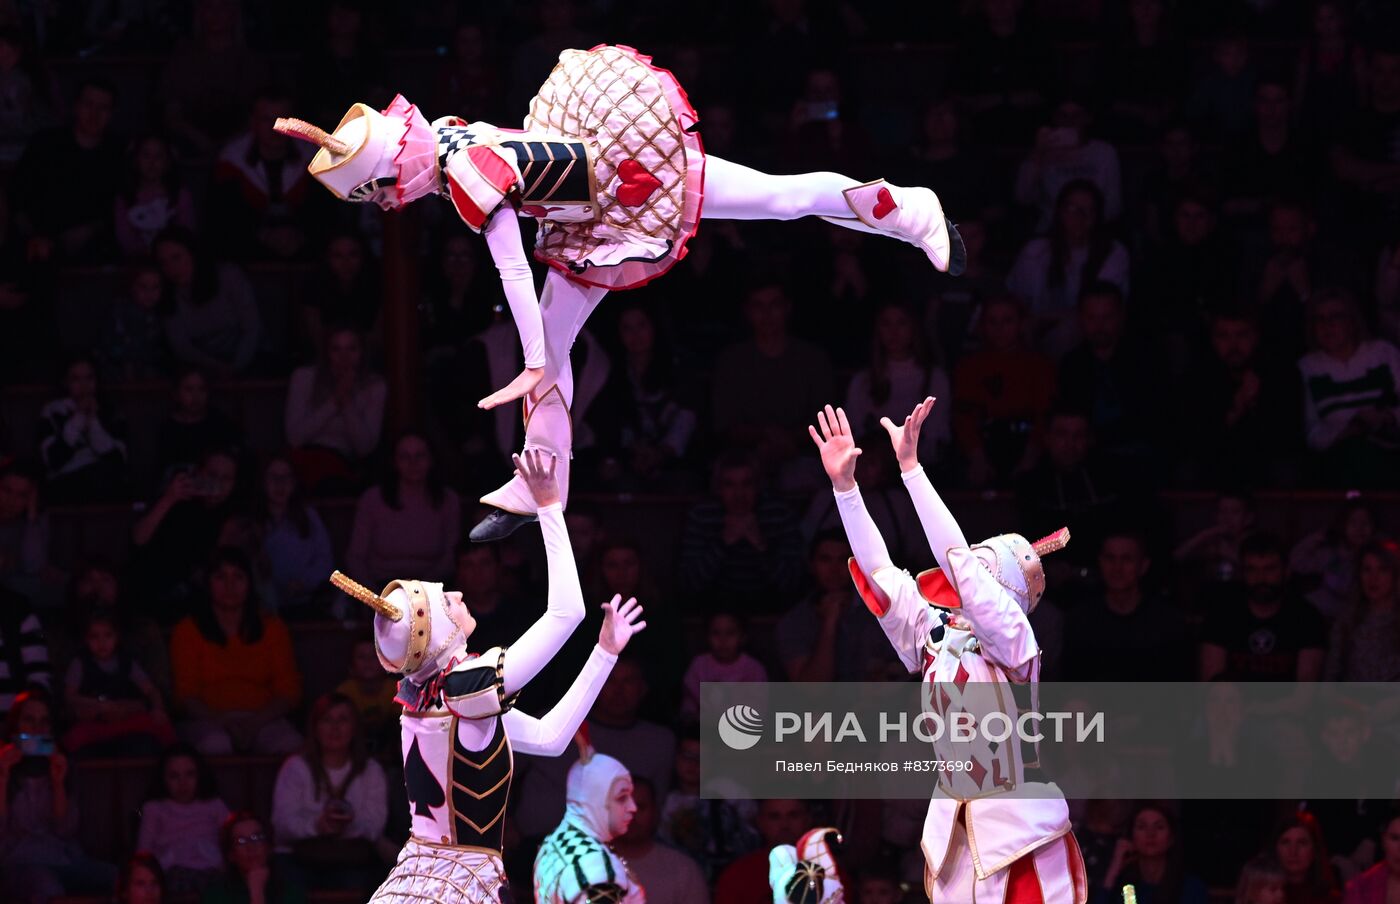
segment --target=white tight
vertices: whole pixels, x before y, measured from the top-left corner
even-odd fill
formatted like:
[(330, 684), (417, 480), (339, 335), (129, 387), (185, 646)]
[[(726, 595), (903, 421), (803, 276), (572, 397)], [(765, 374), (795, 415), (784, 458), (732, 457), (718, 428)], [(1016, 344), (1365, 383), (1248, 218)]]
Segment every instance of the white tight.
[(788, 220), (809, 216), (851, 217), (852, 213), (842, 194), (843, 190), (863, 184), (849, 177), (835, 173), (823, 172), (775, 176), (710, 155), (706, 159), (702, 219), (754, 220), (759, 219)]

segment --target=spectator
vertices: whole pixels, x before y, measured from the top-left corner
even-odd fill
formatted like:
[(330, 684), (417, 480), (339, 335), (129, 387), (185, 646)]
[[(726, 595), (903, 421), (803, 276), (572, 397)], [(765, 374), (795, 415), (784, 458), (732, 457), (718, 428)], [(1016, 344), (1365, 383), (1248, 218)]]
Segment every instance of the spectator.
[(1356, 585), (1350, 604), (1340, 612), (1332, 627), (1324, 674), (1325, 680), (1356, 682), (1388, 682), (1400, 680), (1400, 551), (1393, 542), (1373, 542), (1363, 547), (1359, 553)]
[(1202, 631), (1200, 680), (1209, 681), (1225, 673), (1240, 681), (1307, 682), (1320, 680), (1325, 654), (1325, 624), (1315, 611), (1287, 591), (1287, 563), (1281, 542), (1269, 535), (1255, 534), (1241, 546), (1243, 598), (1225, 604), (1216, 612), (1208, 613)]
[(1109, 143), (1086, 135), (1093, 120), (1089, 110), (1076, 100), (1065, 100), (1056, 107), (1047, 125), (1037, 131), (1033, 148), (1019, 166), (1016, 179), (1015, 196), (1017, 202), (1036, 212), (1036, 231), (1043, 233), (1053, 228), (1061, 195), (1071, 183), (1087, 182), (1095, 186), (1101, 199), (1099, 219), (1104, 222), (1115, 222), (1122, 213), (1122, 187), (1118, 153)]
[(668, 484), (674, 487), (680, 476), (676, 473), (690, 448), (697, 424), (697, 414), (683, 402), (678, 374), (680, 370), (667, 338), (661, 333), (647, 305), (625, 302), (617, 323), (620, 354), (613, 356), (616, 363), (589, 414), (596, 442), (600, 478), (607, 484), (622, 489), (664, 488)]
[(1339, 507), (1329, 524), (1304, 536), (1292, 549), (1289, 559), (1290, 571), (1303, 579), (1308, 601), (1330, 622), (1336, 619), (1355, 598), (1360, 551), (1379, 538), (1378, 514), (1371, 504), (1361, 498), (1352, 498)]
[(1141, 230), (1151, 244), (1160, 245), (1173, 228), (1172, 218), (1178, 201), (1184, 194), (1208, 191), (1217, 181), (1214, 169), (1203, 157), (1197, 137), (1190, 126), (1183, 122), (1173, 121), (1164, 129), (1157, 147), (1159, 158), (1141, 181), (1136, 200)]
[(792, 306), (782, 287), (769, 281), (749, 289), (743, 308), (751, 337), (728, 346), (720, 354), (714, 366), (712, 406), (714, 427), (719, 436), (732, 444), (757, 446), (761, 460), (767, 463), (787, 462), (797, 457), (806, 419), (830, 398), (831, 369), (827, 354), (816, 345), (790, 336), (787, 329)]
[(445, 580), (452, 574), (461, 527), (460, 503), (456, 492), (444, 485), (434, 463), (433, 454), (425, 437), (413, 431), (401, 434), (393, 447), (392, 466), (378, 485), (366, 490), (358, 500), (346, 559), (349, 571), (370, 586), (383, 586), (400, 575), (417, 574), (424, 580)]
[(51, 269), (31, 263), (28, 254), (28, 240), (16, 218), (9, 191), (0, 188), (0, 378), (10, 381), (39, 379), (40, 372), (47, 374), (51, 367), (51, 350), (56, 343), (49, 289)]
[(533, 622), (527, 603), (508, 594), (498, 544), (474, 544), (463, 539), (456, 550), (454, 578), (449, 586), (461, 589), (464, 604), (473, 615), (477, 626), (471, 636), (473, 648), (485, 650), (497, 646), (506, 647), (515, 642)]
[(164, 106), (164, 118), (167, 129), (186, 148), (203, 157), (210, 156), (244, 119), (254, 93), (266, 78), (266, 64), (245, 44), (241, 5), (233, 0), (199, 0), (194, 7), (193, 34), (176, 46), (161, 77), (159, 93)]
[(26, 70), (26, 43), (23, 31), (8, 25), (0, 29), (0, 163), (11, 166), (18, 160), (39, 122), (41, 111), (42, 98), (38, 97), (34, 81)]
[(1216, 204), (1209, 189), (1197, 186), (1184, 188), (1176, 194), (1168, 213), (1170, 217), (1166, 236), (1146, 255), (1142, 278), (1138, 279), (1142, 313), (1140, 319), (1164, 334), (1163, 341), (1174, 374), (1186, 373), (1191, 365), (1186, 358), (1199, 352), (1206, 344), (1203, 328), (1218, 304), (1223, 288), (1235, 283), (1238, 255), (1223, 237), (1217, 223)]
[[(596, 750), (618, 759), (634, 777), (645, 777), (658, 789), (669, 789), (676, 744), (674, 732), (661, 725), (638, 717), (648, 689), (642, 664), (636, 656), (624, 654), (614, 666), (596, 700), (586, 723), (590, 740)], [(530, 757), (521, 790), (520, 804), (516, 817), (521, 833), (527, 837), (544, 837), (563, 815), (567, 770), (578, 757), (577, 749), (571, 748), (560, 756), (546, 759)]]
[(845, 409), (855, 435), (868, 435), (878, 430), (883, 417), (901, 425), (909, 411), (929, 396), (941, 399), (920, 435), (920, 459), (931, 466), (941, 458), (939, 451), (951, 438), (950, 420), (953, 408), (948, 375), (926, 343), (918, 315), (907, 303), (887, 302), (878, 307), (875, 314), (876, 329), (868, 366), (853, 375), (846, 391)]
[(1108, 128), (1118, 140), (1140, 142), (1158, 134), (1178, 104), (1180, 75), (1186, 68), (1186, 57), (1183, 46), (1168, 19), (1169, 15), (1162, 0), (1135, 0), (1128, 4), (1126, 27), (1116, 36), (1104, 42), (1096, 72), (1100, 73), (1102, 103), (1106, 108)]
[(151, 852), (165, 871), (169, 891), (173, 894), (197, 893), (219, 876), (223, 865), (220, 849), (220, 829), (230, 810), (219, 795), (213, 771), (206, 760), (189, 744), (176, 744), (167, 748), (161, 756), (150, 794), (142, 807), (137, 842), (138, 849)]
[(1224, 213), (1242, 226), (1260, 228), (1267, 199), (1309, 190), (1321, 171), (1313, 151), (1293, 129), (1293, 106), (1289, 87), (1283, 79), (1266, 79), (1259, 80), (1255, 90), (1251, 133), (1239, 144), (1234, 146), (1224, 166), (1224, 183), (1229, 193), (1224, 205)]
[(768, 677), (763, 665), (745, 651), (748, 637), (744, 619), (736, 613), (722, 610), (713, 612), (708, 617), (706, 634), (707, 650), (692, 659), (685, 673), (683, 695), (680, 709), (681, 717), (689, 719), (699, 718), (702, 682), (766, 682)]
[(1285, 875), (1285, 898), (1288, 904), (1336, 904), (1340, 897), (1319, 824), (1313, 816), (1305, 811), (1301, 811), (1280, 823), (1274, 834), (1272, 847)]
[(25, 598), (5, 588), (0, 588), (0, 716), (10, 712), (18, 694), (37, 687), (46, 690), (50, 687), (49, 652), (41, 622), (31, 609)]
[(316, 509), (304, 500), (291, 463), (286, 457), (277, 456), (268, 460), (263, 472), (262, 493), (256, 510), (259, 530), (262, 537), (261, 552), (268, 564), (278, 612), (286, 618), (317, 617), (308, 609), (334, 567), (330, 537)]
[(1252, 498), (1241, 492), (1222, 492), (1216, 497), (1213, 523), (1179, 543), (1172, 554), (1178, 577), (1177, 599), (1183, 601), (1202, 598), (1202, 605), (1185, 607), (1194, 614), (1217, 608), (1222, 598), (1240, 577), (1240, 549), (1245, 537), (1256, 529), (1257, 513)]
[(1170, 604), (1144, 589), (1143, 583), (1152, 565), (1144, 538), (1140, 534), (1121, 530), (1109, 532), (1100, 543), (1098, 569), (1102, 592), (1079, 602), (1070, 613), (1065, 631), (1064, 676), (1069, 681), (1162, 681), (1185, 680), (1190, 672), (1186, 628), (1181, 616)]
[(237, 811), (225, 820), (220, 832), (221, 846), (226, 867), (223, 876), (205, 889), (200, 899), (201, 904), (305, 904), (307, 897), (303, 888), (277, 868), (270, 855), (272, 835), (260, 820), (247, 811)]
[(1151, 349), (1127, 333), (1127, 310), (1122, 291), (1113, 283), (1086, 284), (1079, 297), (1078, 310), (1082, 342), (1061, 360), (1057, 385), (1061, 399), (1069, 405), (1089, 413), (1097, 442), (1104, 453), (1126, 461), (1144, 461), (1153, 454), (1160, 408), (1158, 392), (1160, 368)]
[(1126, 844), (1119, 845), (1102, 884), (1094, 893), (1092, 901), (1117, 904), (1121, 886), (1131, 883), (1143, 904), (1206, 904), (1209, 896), (1205, 885), (1200, 879), (1186, 871), (1182, 861), (1180, 840), (1173, 815), (1160, 804), (1144, 804), (1138, 806), (1130, 822), (1130, 833)]
[[(984, 156), (966, 145), (962, 118), (956, 105), (951, 99), (941, 98), (925, 104), (920, 122), (921, 129), (917, 144), (909, 148), (903, 160), (897, 164), (899, 176), (909, 184), (925, 184), (939, 187), (939, 197), (946, 210), (960, 211), (964, 217), (999, 207), (1000, 200), (989, 195), (979, 187), (995, 184), (993, 169)], [(960, 231), (967, 220), (959, 220)]]
[(302, 327), (317, 355), (325, 355), (330, 335), (339, 330), (351, 330), (362, 336), (378, 336), (377, 329), (380, 320), (382, 283), (377, 265), (363, 237), (357, 232), (347, 230), (333, 234), (325, 243), (319, 268), (311, 284), (314, 288), (301, 299), (300, 308)]
[(850, 172), (870, 157), (869, 138), (864, 132), (848, 98), (844, 96), (839, 73), (830, 67), (819, 65), (806, 69), (803, 90), (794, 102), (788, 115), (782, 153), (801, 171), (823, 171)]
[(112, 203), (121, 180), (120, 146), (109, 130), (116, 99), (115, 88), (102, 80), (87, 80), (78, 85), (69, 124), (36, 133), (26, 147), (12, 177), (19, 223), (30, 237), (26, 257), (32, 263), (60, 260), (88, 263), (101, 260), (110, 246)]
[(239, 448), (243, 443), (242, 430), (217, 406), (211, 405), (209, 380), (204, 371), (195, 366), (185, 366), (178, 370), (174, 379), (170, 413), (159, 429), (159, 460), (162, 480), (166, 480), (179, 471), (196, 468), (212, 451)]
[(174, 225), (192, 231), (196, 226), (192, 194), (180, 181), (168, 142), (161, 135), (149, 134), (133, 143), (128, 159), (128, 168), (122, 190), (116, 197), (113, 209), (114, 232), (121, 252), (128, 258), (141, 258), (150, 255), (157, 235)]
[(214, 263), (191, 234), (176, 227), (159, 234), (155, 242), (155, 255), (174, 309), (165, 329), (174, 355), (182, 363), (202, 367), (225, 381), (247, 369), (258, 351), (261, 331), (260, 317), (251, 286), (242, 271), (230, 265)]
[(1270, 205), (1267, 214), (1267, 246), (1262, 263), (1246, 269), (1245, 295), (1249, 297), (1264, 331), (1265, 348), (1294, 361), (1305, 350), (1308, 333), (1305, 312), (1323, 271), (1324, 253), (1316, 241), (1316, 224), (1309, 210), (1297, 201), (1277, 200)]
[(1210, 63), (1194, 83), (1188, 104), (1188, 113), (1208, 136), (1224, 142), (1235, 142), (1248, 131), (1257, 73), (1252, 65), (1249, 39), (1238, 31), (1226, 30), (1215, 37), (1212, 43)]
[(953, 92), (970, 113), (975, 133), (986, 142), (1024, 142), (1044, 99), (1043, 92), (1049, 64), (1043, 43), (1036, 39), (1034, 25), (1024, 13), (1021, 0), (991, 0), (976, 6), (981, 17), (970, 25), (958, 44), (952, 71), (956, 76), (952, 84)]
[[(373, 753), (391, 744), (397, 752), (399, 739), (398, 728), (399, 716), (403, 708), (393, 701), (397, 691), (397, 681), (381, 666), (373, 640), (357, 640), (353, 645), (347, 678), (336, 687), (336, 694), (348, 699), (355, 708), (367, 742)], [(459, 582), (454, 585), (465, 588), (469, 586)], [(469, 611), (476, 615), (476, 609), (469, 607)], [(490, 648), (481, 644), (482, 649)]]
[[(383, 58), (374, 44), (378, 28), (367, 28), (365, 7), (354, 0), (333, 0), (325, 6), (318, 34), (302, 57), (297, 78), (298, 95), (316, 121), (337, 121), (344, 111), (344, 101), (348, 98), (359, 98), (381, 110), (392, 98), (385, 88), (386, 75)], [(478, 110), (470, 110), (473, 119), (481, 117)], [(466, 110), (471, 108), (443, 107)]]
[[(809, 546), (808, 567), (812, 592), (781, 616), (774, 627), (774, 642), (787, 680), (807, 682), (880, 680), (893, 676), (904, 677), (886, 638), (854, 589), (847, 564), (851, 554), (844, 532), (839, 527), (819, 532)], [(890, 492), (905, 493), (902, 486)]]
[(365, 460), (379, 445), (387, 392), (385, 381), (365, 365), (362, 337), (352, 327), (342, 326), (329, 329), (319, 362), (296, 369), (291, 375), (284, 415), (285, 433), (302, 481), (314, 492), (329, 484), (352, 485)]
[(1381, 860), (1373, 866), (1347, 883), (1342, 904), (1386, 904), (1391, 889), (1400, 885), (1400, 815), (1393, 815), (1384, 825), (1381, 834)]
[(1400, 349), (1385, 340), (1366, 338), (1360, 313), (1349, 294), (1339, 290), (1327, 290), (1310, 297), (1308, 308), (1314, 349), (1298, 360), (1304, 386), (1306, 435), (1309, 448), (1315, 453), (1319, 477), (1329, 485), (1370, 486), (1390, 481), (1400, 456)]
[(492, 116), (499, 112), (504, 96), (502, 77), (505, 70), (496, 56), (501, 43), (491, 39), (486, 26), (479, 22), (468, 21), (458, 24), (452, 34), (447, 58), (440, 63), (434, 81), (432, 109), (468, 111), (471, 118), (495, 122)]
[(207, 580), (207, 603), (176, 625), (170, 642), (176, 701), (187, 720), (178, 728), (184, 737), (205, 755), (229, 754), (235, 750), (269, 754), (287, 754), (301, 745), (301, 738), (286, 717), (300, 700), (301, 682), (286, 625), (274, 615), (260, 613), (252, 588), (252, 570), (244, 557), (228, 549), (217, 552)]
[(91, 360), (79, 357), (67, 365), (64, 378), (65, 396), (47, 403), (40, 411), (40, 450), (46, 469), (46, 492), (52, 500), (62, 502), (88, 502), (113, 498), (127, 485), (126, 474), (127, 450), (123, 426), (112, 410), (99, 401), (96, 369)]
[(72, 798), (68, 781), (69, 759), (56, 748), (48, 695), (34, 690), (16, 697), (4, 724), (4, 743), (0, 745), (0, 877), (4, 878), (0, 886), (16, 904), (46, 904), (51, 898), (74, 894), (102, 894), (114, 887), (116, 869), (86, 856), (76, 838), (79, 821), (79, 802)]
[(1315, 4), (1312, 21), (1312, 36), (1299, 52), (1296, 81), (1301, 123), (1308, 133), (1316, 135), (1336, 135), (1345, 122), (1346, 117), (1354, 111), (1361, 96), (1366, 64), (1365, 53), (1350, 32), (1346, 4), (1332, 0), (1322, 0)]
[(138, 851), (123, 864), (118, 876), (116, 888), (116, 904), (162, 904), (166, 887), (165, 874), (158, 859), (153, 855), (144, 851)]
[(1400, 160), (1396, 157), (1393, 140), (1397, 120), (1400, 116), (1400, 48), (1378, 44), (1368, 51), (1366, 70), (1369, 98), (1337, 133), (1330, 150), (1332, 168), (1336, 178), (1351, 191), (1348, 220), (1359, 234), (1393, 234), (1400, 224)]
[(633, 778), (633, 799), (637, 808), (627, 831), (612, 842), (612, 847), (625, 860), (628, 869), (634, 873), (649, 900), (674, 904), (707, 904), (710, 900), (708, 885), (695, 861), (679, 851), (657, 841), (658, 809), (655, 789), (647, 778), (639, 776)]
[(110, 381), (132, 382), (156, 379), (166, 372), (169, 355), (165, 335), (166, 310), (164, 288), (159, 269), (153, 264), (143, 264), (132, 268), (126, 296), (114, 301), (93, 352), (102, 370), (103, 377)]
[(239, 508), (235, 493), (239, 481), (237, 460), (228, 452), (213, 450), (204, 455), (196, 471), (177, 473), (169, 480), (159, 497), (134, 524), (132, 528), (134, 600), (148, 613), (167, 624), (189, 610), (191, 604), (201, 593), (199, 572), (214, 549), (221, 527), (229, 515)]
[(1208, 357), (1188, 375), (1187, 391), (1176, 401), (1179, 417), (1189, 416), (1194, 429), (1179, 436), (1180, 452), (1177, 479), (1186, 486), (1243, 487), (1254, 485), (1288, 485), (1297, 475), (1297, 458), (1301, 449), (1300, 388), (1296, 372), (1282, 365), (1263, 348), (1256, 318), (1242, 311), (1222, 310), (1211, 316)]
[(1235, 891), (1234, 904), (1281, 904), (1285, 901), (1286, 889), (1285, 877), (1282, 869), (1272, 855), (1267, 854), (1259, 856), (1245, 864), (1240, 872)]
[(369, 758), (353, 702), (334, 692), (320, 697), (310, 709), (305, 750), (287, 758), (279, 771), (274, 789), (272, 823), (275, 839), (274, 858), (286, 876), (305, 876), (302, 885), (368, 892), (381, 878), (379, 847), (393, 848), (384, 836), (388, 812), (388, 793), (384, 772), (379, 763)]
[(774, 896), (768, 884), (769, 850), (779, 845), (795, 843), (812, 825), (810, 809), (804, 801), (789, 799), (766, 799), (759, 802), (755, 823), (762, 840), (759, 848), (735, 860), (719, 876), (715, 886), (715, 900), (731, 904), (768, 904)]
[(1057, 358), (1074, 345), (1078, 335), (1075, 319), (1075, 305), (1084, 287), (1100, 281), (1114, 284), (1123, 294), (1127, 293), (1129, 264), (1126, 250), (1104, 230), (1103, 199), (1101, 192), (1092, 182), (1075, 179), (1064, 186), (1056, 200), (1054, 221), (1047, 236), (1033, 239), (1022, 248), (1007, 278), (1007, 289), (1028, 305), (1033, 318), (1032, 331), (1035, 347)]
[(683, 536), (678, 573), (684, 587), (697, 599), (720, 599), (749, 611), (779, 611), (799, 582), (801, 570), (800, 538), (792, 512), (782, 502), (767, 498), (760, 492), (758, 466), (746, 455), (731, 453), (722, 456), (715, 465), (711, 499), (696, 504), (687, 514)]
[(977, 327), (981, 337), (980, 348), (961, 357), (954, 372), (955, 402), (953, 409), (953, 433), (967, 464), (968, 481), (976, 488), (997, 485), (1030, 469), (1033, 463), (1044, 419), (1055, 396), (1055, 368), (1051, 361), (1025, 347), (1026, 317), (1024, 305), (1014, 297), (1003, 295), (986, 300), (981, 309)]
[(70, 754), (96, 757), (151, 756), (175, 740), (160, 692), (124, 644), (118, 620), (112, 612), (98, 610), (87, 617), (83, 633), (83, 647), (70, 663), (65, 679), (65, 698), (75, 722), (64, 736), (63, 746)]
[(12, 463), (0, 468), (0, 585), (14, 593), (33, 598), (38, 598), (49, 567), (50, 522), (48, 513), (42, 509), (37, 468), (23, 463)]
[(136, 615), (131, 601), (124, 592), (124, 584), (113, 565), (99, 557), (82, 562), (72, 573), (68, 588), (68, 630), (55, 635), (52, 642), (58, 659), (65, 662), (77, 655), (76, 643), (81, 639), (81, 627), (88, 616), (98, 612), (109, 613), (116, 617), (123, 641), (133, 658), (162, 693), (168, 696), (171, 684), (167, 640), (159, 625), (151, 618)]
[(476, 240), (464, 231), (450, 231), (443, 237), (435, 259), (438, 265), (427, 274), (426, 298), (420, 308), (424, 316), (421, 334), (428, 347), (440, 356), (446, 356), (459, 349), (492, 323), (495, 313), (504, 309), (504, 298), (494, 298), (500, 292), (499, 281), (491, 278), (481, 269)]
[(677, 744), (673, 787), (665, 797), (661, 811), (658, 837), (663, 841), (686, 852), (701, 865), (708, 881), (738, 856), (753, 850), (760, 842), (753, 824), (756, 810), (751, 800), (718, 797), (700, 798), (700, 742), (698, 726), (689, 724), (683, 727)]

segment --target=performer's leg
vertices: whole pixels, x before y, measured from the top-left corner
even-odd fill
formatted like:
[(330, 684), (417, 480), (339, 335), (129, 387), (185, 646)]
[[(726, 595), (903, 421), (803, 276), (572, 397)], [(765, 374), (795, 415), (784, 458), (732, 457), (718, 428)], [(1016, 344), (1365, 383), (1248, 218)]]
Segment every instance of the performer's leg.
[[(587, 318), (606, 294), (606, 289), (586, 286), (571, 280), (556, 269), (548, 273), (540, 298), (545, 337), (546, 359), (545, 373), (537, 389), (525, 403), (527, 422), (524, 448), (547, 450), (557, 457), (557, 477), (562, 501), (567, 505), (570, 461), (572, 448), (572, 426), (570, 418), (574, 387), (570, 351)], [(483, 497), (482, 501), (498, 509), (473, 528), (469, 537), (476, 542), (485, 542), (502, 538), (535, 518), (536, 505), (530, 492), (519, 477), (514, 476), (505, 485)]]
[(706, 160), (703, 218), (748, 220), (753, 219), (787, 220), (817, 215), (835, 224), (858, 230), (889, 235), (911, 243), (923, 250), (937, 269), (957, 275), (962, 272), (967, 257), (956, 228), (945, 216), (936, 195), (928, 188), (896, 186), (879, 179), (865, 184), (840, 174), (825, 172), (775, 176), (710, 155)]

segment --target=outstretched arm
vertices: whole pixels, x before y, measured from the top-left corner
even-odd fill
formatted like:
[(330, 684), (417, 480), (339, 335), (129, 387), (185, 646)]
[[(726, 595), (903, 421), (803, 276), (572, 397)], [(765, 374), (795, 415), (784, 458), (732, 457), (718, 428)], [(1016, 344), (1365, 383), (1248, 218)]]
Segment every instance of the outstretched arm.
[(488, 409), (522, 397), (535, 388), (543, 376), (546, 357), (542, 317), (531, 270), (524, 251), (518, 220), (512, 207), (506, 204), (498, 208), (487, 222), (483, 230), (489, 250), (498, 270), (502, 286), (522, 343), (525, 370), (509, 385), (481, 401), (480, 407)]
[(537, 719), (517, 710), (508, 711), (503, 718), (513, 748), (520, 752), (544, 756), (558, 756), (566, 749), (594, 702), (619, 654), (633, 634), (645, 628), (645, 621), (637, 621), (643, 611), (634, 599), (620, 605), (614, 602), (604, 604), (605, 616), (599, 640), (578, 676), (558, 704), (542, 717)]
[(555, 476), (556, 458), (540, 450), (527, 450), (523, 456), (514, 456), (517, 472), (529, 487), (539, 506), (538, 512), (548, 563), (548, 587), (547, 610), (506, 652), (503, 677), (506, 696), (513, 695), (528, 683), (558, 652), (586, 615), (583, 595), (564, 520)]
[(930, 396), (917, 406), (901, 425), (896, 425), (887, 417), (880, 420), (889, 435), (901, 469), (902, 476), (931, 549), (940, 568), (947, 570), (947, 552), (950, 548), (967, 547), (967, 541), (956, 521), (933, 487), (917, 458), (920, 430), (936, 400)]

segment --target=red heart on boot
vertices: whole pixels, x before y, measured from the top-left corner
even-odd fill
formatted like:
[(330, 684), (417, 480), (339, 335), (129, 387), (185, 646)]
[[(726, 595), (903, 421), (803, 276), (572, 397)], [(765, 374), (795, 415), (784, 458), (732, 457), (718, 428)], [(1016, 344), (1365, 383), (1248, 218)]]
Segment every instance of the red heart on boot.
[(873, 216), (877, 219), (882, 219), (892, 212), (899, 209), (888, 189), (881, 187), (877, 193), (877, 202), (872, 211)]
[(661, 185), (660, 181), (634, 159), (629, 159), (622, 162), (617, 169), (618, 176), (621, 180), (614, 193), (617, 200), (622, 206), (633, 207), (642, 205)]

